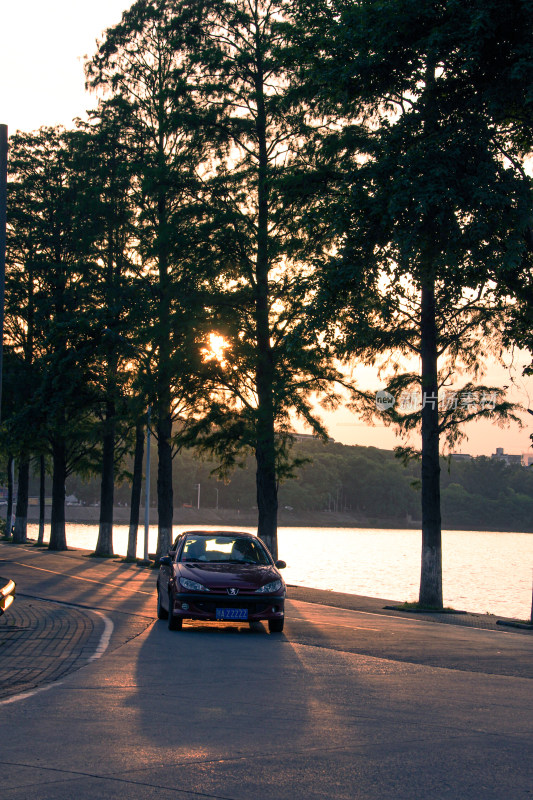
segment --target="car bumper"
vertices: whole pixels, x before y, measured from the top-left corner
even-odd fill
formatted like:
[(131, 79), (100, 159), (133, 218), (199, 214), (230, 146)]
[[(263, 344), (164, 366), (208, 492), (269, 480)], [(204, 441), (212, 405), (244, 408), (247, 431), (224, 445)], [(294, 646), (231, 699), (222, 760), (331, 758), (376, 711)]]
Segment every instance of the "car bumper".
[(173, 596), (173, 614), (184, 619), (211, 620), (217, 620), (217, 609), (247, 609), (247, 615), (245, 621), (256, 621), (274, 619), (282, 619), (284, 615), (284, 608), (285, 594), (260, 597), (256, 595), (241, 595), (235, 596), (209, 594), (208, 596), (202, 593), (197, 594), (191, 592), (187, 593), (178, 593)]

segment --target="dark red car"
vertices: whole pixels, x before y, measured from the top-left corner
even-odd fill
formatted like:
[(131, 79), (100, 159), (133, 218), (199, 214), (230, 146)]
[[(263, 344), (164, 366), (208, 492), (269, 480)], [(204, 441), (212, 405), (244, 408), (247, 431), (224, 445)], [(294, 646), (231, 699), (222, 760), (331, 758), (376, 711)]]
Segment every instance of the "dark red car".
[(160, 569), (157, 581), (157, 615), (159, 619), (167, 619), (170, 630), (182, 630), (183, 619), (254, 622), (266, 619), (270, 632), (282, 632), (284, 623), (284, 606), (286, 586), (278, 570), (287, 566), (283, 561), (274, 562), (267, 548), (259, 538), (251, 534), (226, 531), (188, 531), (178, 536), (169, 555), (160, 559)]

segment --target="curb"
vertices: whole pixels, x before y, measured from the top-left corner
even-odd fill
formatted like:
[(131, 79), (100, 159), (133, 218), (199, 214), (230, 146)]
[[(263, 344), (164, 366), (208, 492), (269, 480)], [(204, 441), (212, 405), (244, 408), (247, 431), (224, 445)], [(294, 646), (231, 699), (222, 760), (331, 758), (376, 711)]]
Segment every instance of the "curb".
[(524, 623), (517, 621), (501, 620), (497, 620), (496, 623), (497, 625), (506, 627), (522, 629), (523, 630), (533, 630), (533, 623)]
[(387, 605), (382, 607), (385, 610), (390, 610), (404, 613), (425, 614), (438, 614), (461, 615), (465, 615), (469, 612), (462, 610), (458, 610), (445, 608), (441, 609), (433, 608), (405, 608), (400, 605)]

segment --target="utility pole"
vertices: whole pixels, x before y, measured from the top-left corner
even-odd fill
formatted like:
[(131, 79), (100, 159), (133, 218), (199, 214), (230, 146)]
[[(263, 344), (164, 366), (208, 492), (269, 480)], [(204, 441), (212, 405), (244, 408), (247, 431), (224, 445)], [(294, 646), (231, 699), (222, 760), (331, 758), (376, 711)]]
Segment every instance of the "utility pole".
[(3, 346), (4, 312), (5, 278), (6, 246), (7, 210), (7, 165), (8, 143), (8, 130), (7, 125), (0, 124), (0, 419), (1, 417), (2, 383), (3, 367)]

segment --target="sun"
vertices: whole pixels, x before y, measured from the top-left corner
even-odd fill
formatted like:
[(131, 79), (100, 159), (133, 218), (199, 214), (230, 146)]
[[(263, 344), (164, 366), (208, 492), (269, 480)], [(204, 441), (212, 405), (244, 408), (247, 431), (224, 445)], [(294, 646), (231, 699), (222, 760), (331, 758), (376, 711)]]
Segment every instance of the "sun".
[(225, 352), (230, 346), (223, 336), (215, 333), (210, 333), (208, 339), (208, 346), (202, 349), (203, 360), (206, 362), (216, 360), (222, 367), (226, 366), (227, 362), (225, 356)]

